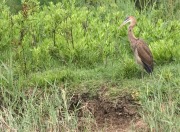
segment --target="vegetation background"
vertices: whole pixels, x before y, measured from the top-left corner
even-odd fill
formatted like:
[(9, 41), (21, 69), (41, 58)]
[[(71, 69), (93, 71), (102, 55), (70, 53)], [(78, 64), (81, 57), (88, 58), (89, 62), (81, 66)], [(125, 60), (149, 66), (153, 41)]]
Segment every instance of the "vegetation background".
[[(81, 95), (89, 93), (87, 99), (91, 99), (99, 95), (99, 91), (102, 87), (106, 87), (106, 94), (102, 97), (114, 103), (121, 96), (125, 97), (129, 95), (141, 106), (138, 112), (143, 120), (147, 125), (148, 131), (180, 131), (180, 125), (180, 63), (180, 0), (120, 0), (54, 0), (50, 1), (46, 0), (1, 0), (0, 11), (0, 105), (0, 128), (3, 132), (8, 130), (13, 131), (79, 131), (79, 119), (78, 112), (84, 107), (81, 98), (73, 105), (73, 112), (71, 109), (74, 95)], [(118, 28), (125, 18), (131, 14), (137, 18), (137, 25), (134, 30), (135, 35), (144, 39), (148, 44), (153, 53), (155, 61), (155, 66), (153, 76), (145, 75), (141, 79), (141, 69), (135, 64), (127, 37), (127, 27), (120, 30)], [(83, 115), (83, 119), (82, 131), (93, 131), (91, 126), (95, 121), (92, 112), (87, 110)]]

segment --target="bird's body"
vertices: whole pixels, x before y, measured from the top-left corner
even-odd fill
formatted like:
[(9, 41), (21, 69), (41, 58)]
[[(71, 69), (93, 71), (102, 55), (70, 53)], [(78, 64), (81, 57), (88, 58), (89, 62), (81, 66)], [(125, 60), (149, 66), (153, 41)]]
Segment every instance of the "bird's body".
[(130, 22), (130, 25), (128, 29), (128, 36), (131, 46), (133, 52), (137, 63), (141, 65), (148, 73), (151, 73), (153, 70), (153, 57), (151, 52), (147, 44), (141, 39), (135, 37), (133, 33), (133, 29), (136, 24), (136, 19), (132, 16), (128, 16), (130, 17), (127, 17), (121, 26), (121, 27), (127, 23)]

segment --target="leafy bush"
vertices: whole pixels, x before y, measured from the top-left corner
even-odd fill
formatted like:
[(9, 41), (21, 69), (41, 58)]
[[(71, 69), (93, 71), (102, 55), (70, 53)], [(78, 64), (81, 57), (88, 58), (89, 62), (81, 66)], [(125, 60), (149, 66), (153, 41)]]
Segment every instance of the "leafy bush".
[[(106, 64), (110, 62), (107, 60), (119, 60), (123, 55), (132, 54), (127, 37), (127, 32), (126, 28), (119, 30), (118, 27), (128, 13), (123, 11), (122, 5), (118, 2), (113, 4), (101, 4), (95, 8), (94, 6), (82, 6), (84, 7), (77, 6), (75, 1), (71, 3), (61, 3), (45, 5), (40, 8), (39, 2), (35, 1), (29, 1), (22, 3), (23, 8), (18, 14), (13, 15), (9, 12), (8, 7), (4, 4), (1, 5), (2, 14), (1, 15), (2, 21), (0, 25), (1, 42), (0, 49), (4, 55), (8, 52), (4, 51), (13, 50), (13, 59), (15, 67), (15, 72), (24, 74), (28, 74), (32, 71), (42, 71), (46, 69), (50, 69), (52, 67), (72, 65), (79, 67), (91, 68), (99, 64)], [(178, 51), (180, 39), (178, 35), (179, 34), (180, 24), (175, 20), (165, 21), (156, 17), (155, 16), (157, 9), (152, 8), (151, 13), (147, 13), (141, 14), (136, 11), (134, 13), (134, 7), (128, 7), (129, 13), (135, 15), (138, 21), (137, 26), (134, 30), (136, 36), (144, 39), (149, 45), (153, 53), (157, 65), (173, 61), (179, 61), (180, 55)], [(127, 60), (124, 65), (128, 70), (132, 68)], [(7, 57), (2, 56), (3, 61), (5, 61)], [(128, 3), (124, 3), (125, 6)]]

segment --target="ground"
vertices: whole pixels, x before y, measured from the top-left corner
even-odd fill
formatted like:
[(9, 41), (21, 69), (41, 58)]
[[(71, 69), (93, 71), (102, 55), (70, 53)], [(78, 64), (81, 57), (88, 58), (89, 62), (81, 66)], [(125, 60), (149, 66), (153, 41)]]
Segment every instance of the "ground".
[[(139, 107), (141, 106), (133, 99), (131, 95), (125, 95), (122, 97), (120, 97), (113, 101), (108, 99), (104, 97), (106, 90), (102, 89), (101, 89), (96, 97), (89, 97), (90, 95), (89, 93), (85, 93), (81, 95), (76, 95), (71, 99), (73, 99), (73, 103), (76, 104), (76, 101), (82, 100), (81, 107), (81, 111), (79, 112), (80, 122), (83, 122), (83, 119), (82, 120), (80, 119), (85, 117), (85, 113), (87, 112), (89, 113), (90, 112), (95, 120), (93, 123), (92, 131), (99, 132), (99, 131), (106, 132), (106, 131), (111, 132), (127, 132), (132, 130), (141, 131), (147, 131), (147, 127), (146, 125), (141, 118), (141, 117), (138, 112)], [(80, 123), (79, 126), (79, 130), (82, 131), (84, 126), (82, 124), (84, 123)]]

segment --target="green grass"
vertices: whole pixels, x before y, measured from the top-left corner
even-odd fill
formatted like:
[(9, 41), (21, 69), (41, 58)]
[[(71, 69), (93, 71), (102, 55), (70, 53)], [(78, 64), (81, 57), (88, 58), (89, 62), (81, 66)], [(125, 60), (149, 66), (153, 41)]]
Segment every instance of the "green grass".
[[(179, 88), (180, 84), (179, 81), (180, 77), (179, 64), (174, 63), (161, 66), (156, 66), (153, 75), (150, 76), (146, 74), (141, 79), (141, 73), (138, 74), (131, 71), (132, 76), (128, 78), (122, 76), (121, 72), (123, 71), (120, 67), (119, 63), (113, 65), (103, 66), (99, 66), (96, 68), (87, 70), (85, 69), (64, 68), (60, 69), (56, 69), (39, 73), (32, 74), (28, 80), (23, 80), (26, 84), (26, 89), (14, 85), (13, 89), (9, 90), (4, 87), (1, 87), (1, 108), (1, 122), (4, 130), (18, 130), (22, 131), (27, 130), (41, 131), (48, 130), (62, 130), (64, 131), (73, 130), (77, 131), (79, 125), (77, 114), (80, 106), (75, 106), (74, 111), (69, 111), (71, 98), (73, 94), (78, 94), (89, 93), (89, 100), (97, 95), (99, 90), (104, 86), (108, 89), (104, 97), (112, 102), (114, 102), (118, 97), (122, 97), (129, 94), (133, 96), (141, 106), (140, 112), (143, 119), (148, 125), (149, 129), (152, 131), (173, 131), (180, 130), (179, 123), (180, 123), (179, 112), (179, 100), (180, 102), (179, 93)], [(91, 131), (91, 127), (89, 123), (94, 123), (93, 117), (89, 111), (85, 111), (83, 123), (85, 123), (81, 128), (87, 131)], [(77, 103), (81, 104), (81, 100)]]
[[(180, 86), (180, 60), (179, 47), (180, 39), (178, 35), (180, 30), (180, 25), (176, 18), (178, 11), (176, 5), (173, 9), (173, 4), (168, 1), (172, 11), (167, 16), (163, 16), (160, 20), (159, 12), (166, 12), (164, 2), (159, 10), (154, 7), (140, 12), (135, 9), (134, 5), (125, 1), (121, 3), (105, 3), (101, 2), (95, 6), (86, 4), (79, 5), (70, 5), (62, 3), (45, 5), (40, 8), (37, 2), (32, 1), (28, 3), (30, 8), (26, 17), (21, 11), (17, 14), (12, 14), (4, 3), (0, 7), (3, 12), (0, 14), (0, 52), (0, 126), (0, 130), (5, 131), (86, 131), (92, 131), (96, 129), (97, 125), (93, 113), (84, 103), (81, 97), (83, 94), (89, 100), (95, 99), (100, 96), (114, 105), (120, 97), (131, 96), (136, 104), (140, 105), (139, 112), (149, 131), (180, 131), (180, 94), (179, 90)], [(155, 63), (153, 74), (149, 75), (144, 72), (143, 79), (141, 73), (141, 68), (136, 65), (131, 52), (127, 36), (127, 28), (116, 29), (127, 15), (135, 15), (138, 22), (134, 30), (136, 36), (141, 37), (148, 43), (154, 55)], [(169, 20), (170, 14), (174, 14)], [(34, 8), (33, 4), (37, 5)], [(102, 90), (106, 91), (104, 94)]]

